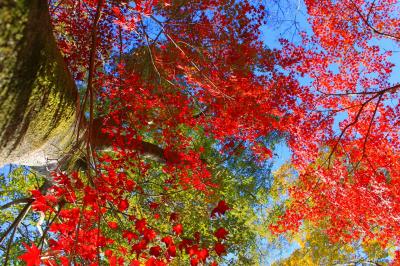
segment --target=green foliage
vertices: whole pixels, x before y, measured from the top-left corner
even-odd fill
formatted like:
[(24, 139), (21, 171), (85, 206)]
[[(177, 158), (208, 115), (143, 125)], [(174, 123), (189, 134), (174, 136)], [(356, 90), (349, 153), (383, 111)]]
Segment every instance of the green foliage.
[[(23, 167), (17, 167), (10, 165), (5, 173), (0, 174), (0, 184), (1, 188), (0, 193), (0, 203), (1, 207), (0, 216), (0, 222), (1, 226), (0, 233), (1, 239), (11, 223), (15, 222), (18, 216), (23, 210), (27, 204), (26, 200), (30, 198), (30, 190), (39, 188), (44, 181), (41, 177)], [(30, 243), (36, 239), (40, 238), (41, 234), (38, 230), (39, 215), (36, 213), (28, 212), (20, 223), (14, 234), (9, 234), (2, 242), (0, 246), (0, 263), (5, 264), (7, 251), (9, 248), (8, 261), (9, 265), (22, 265), (20, 261), (16, 258), (24, 252), (24, 247), (21, 243)]]

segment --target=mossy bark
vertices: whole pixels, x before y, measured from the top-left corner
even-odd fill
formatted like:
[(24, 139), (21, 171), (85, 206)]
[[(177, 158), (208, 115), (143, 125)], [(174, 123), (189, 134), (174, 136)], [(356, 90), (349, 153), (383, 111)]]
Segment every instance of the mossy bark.
[(9, 163), (21, 164), (35, 166), (42, 166), (48, 164), (50, 160), (57, 160), (64, 156), (73, 140), (73, 133), (76, 111), (77, 90), (60, 52), (57, 48), (51, 27), (46, 0), (1, 0), (0, 5), (0, 166)]
[[(64, 169), (69, 169), (77, 167), (76, 163), (82, 156), (78, 150), (85, 143), (75, 143), (76, 135), (74, 131), (77, 112), (76, 104), (78, 97), (77, 89), (54, 39), (48, 11), (47, 0), (0, 0), (0, 163), (0, 167), (10, 163), (31, 166), (46, 170), (48, 165), (56, 165)], [(143, 156), (160, 162), (165, 162), (164, 150), (153, 144), (144, 142), (138, 148)], [(110, 140), (99, 131), (93, 130), (92, 147), (99, 149), (110, 146)], [(78, 138), (85, 141), (85, 129)], [(96, 119), (100, 124), (93, 128), (101, 128), (102, 119)]]

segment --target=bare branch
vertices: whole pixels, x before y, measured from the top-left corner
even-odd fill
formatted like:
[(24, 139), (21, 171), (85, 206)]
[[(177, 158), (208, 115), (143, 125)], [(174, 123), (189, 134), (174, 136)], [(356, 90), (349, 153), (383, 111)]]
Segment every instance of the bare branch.
[(383, 94), (381, 94), (378, 99), (377, 103), (376, 103), (374, 111), (370, 121), (366, 136), (365, 137), (364, 141), (363, 148), (362, 156), (364, 156), (366, 149), (367, 140), (368, 140), (375, 117), (380, 103), (382, 99)]
[(359, 95), (366, 95), (377, 94), (392, 93), (396, 92), (399, 88), (400, 90), (400, 84), (398, 84), (393, 86), (377, 91), (373, 91), (355, 92), (335, 93), (328, 93), (321, 91), (317, 89), (318, 92), (328, 96), (340, 96)]
[(0, 205), (0, 210), (4, 210), (14, 205), (20, 204), (23, 203), (29, 203), (30, 200), (31, 202), (31, 198), (19, 198), (21, 199), (17, 199), (7, 203), (1, 206)]

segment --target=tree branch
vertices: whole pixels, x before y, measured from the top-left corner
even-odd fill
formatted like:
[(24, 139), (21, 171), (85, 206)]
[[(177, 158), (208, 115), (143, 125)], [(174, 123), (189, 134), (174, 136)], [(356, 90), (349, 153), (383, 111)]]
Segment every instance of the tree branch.
[(352, 0), (351, 2), (354, 6), (356, 12), (367, 27), (375, 33), (379, 35), (381, 35), (397, 41), (400, 41), (400, 36), (395, 36), (395, 35), (383, 32), (375, 28), (369, 21), (369, 17), (371, 12), (374, 5), (374, 3), (373, 2), (368, 13), (367, 18), (362, 14), (360, 10), (357, 6)]
[(4, 210), (14, 205), (24, 203), (29, 203), (31, 200), (31, 198), (19, 198), (21, 199), (17, 199), (7, 203), (1, 206), (0, 205), (0, 210)]

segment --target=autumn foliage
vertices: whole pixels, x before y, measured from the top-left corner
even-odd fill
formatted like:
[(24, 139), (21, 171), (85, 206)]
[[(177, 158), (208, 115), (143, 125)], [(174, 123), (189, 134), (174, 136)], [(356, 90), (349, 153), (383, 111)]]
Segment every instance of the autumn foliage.
[[(378, 45), (384, 38), (394, 45), (399, 45), (400, 10), (397, 1), (377, 0), (305, 1), (311, 27), (310, 33), (302, 32), (300, 43), (281, 38), (279, 49), (268, 49), (262, 41), (261, 35), (269, 10), (258, 1), (206, 0), (123, 1), (89, 0), (73, 1), (50, 1), (49, 9), (57, 42), (81, 93), (81, 112), (77, 120), (88, 126), (77, 130), (86, 131), (87, 145), (82, 153), (87, 163), (86, 169), (70, 172), (56, 171), (52, 174), (56, 184), (46, 193), (36, 190), (31, 192), (34, 199), (33, 209), (50, 217), (47, 239), (43, 238), (36, 244), (26, 243), (26, 253), (19, 257), (30, 265), (55, 264), (98, 265), (105, 261), (111, 265), (169, 265), (180, 253), (192, 265), (214, 265), (230, 252), (231, 222), (227, 222), (234, 205), (219, 194), (221, 187), (217, 169), (228, 168), (226, 161), (250, 153), (254, 163), (259, 166), (271, 161), (275, 156), (266, 142), (267, 137), (278, 133), (283, 136), (292, 152), (292, 163), (297, 172), (298, 179), (289, 189), (290, 203), (279, 218), (266, 229), (278, 233), (301, 230), (304, 220), (322, 228), (331, 241), (378, 240), (381, 245), (400, 241), (400, 201), (399, 84), (391, 82), (394, 64), (391, 60), (392, 53)], [(199, 207), (208, 221), (202, 232), (187, 227), (188, 213), (185, 208)], [(182, 190), (195, 196), (191, 203), (185, 203), (174, 195)]]
[[(316, 223), (328, 224), (326, 230), (333, 240), (343, 239), (349, 241), (360, 238), (378, 239), (384, 244), (393, 239), (399, 240), (398, 210), (399, 148), (398, 97), (399, 85), (389, 83), (394, 65), (390, 58), (392, 51), (387, 51), (378, 45), (381, 39), (390, 39), (393, 45), (397, 45), (400, 39), (394, 28), (399, 25), (398, 6), (394, 1), (324, 1), (306, 1), (314, 36), (304, 36), (303, 41), (308, 45), (296, 46), (286, 42), (284, 54), (294, 60), (289, 68), (293, 75), (307, 76), (312, 79), (311, 84), (305, 88), (312, 92), (302, 103), (306, 108), (295, 116), (292, 125), (303, 125), (290, 133), (289, 141), (294, 152), (294, 162), (299, 171), (299, 184), (291, 189), (293, 204), (280, 223), (280, 229), (297, 228), (301, 220), (308, 219)], [(336, 130), (332, 127), (339, 114), (342, 118)]]

